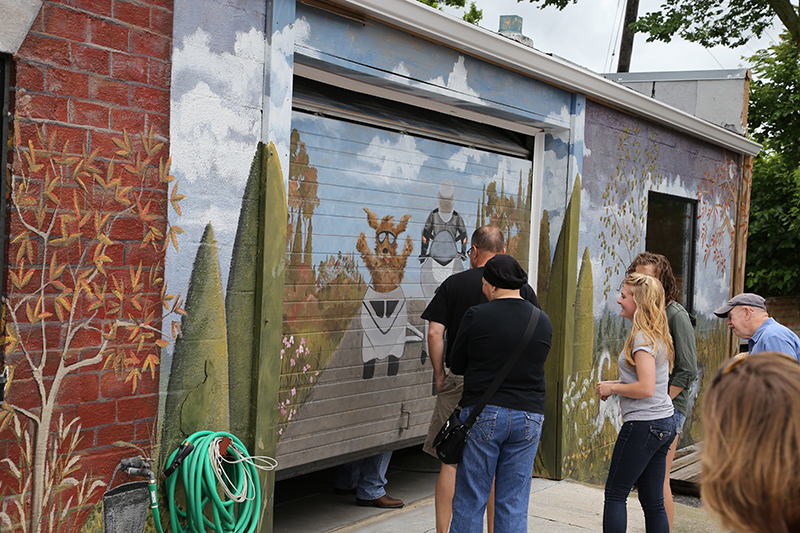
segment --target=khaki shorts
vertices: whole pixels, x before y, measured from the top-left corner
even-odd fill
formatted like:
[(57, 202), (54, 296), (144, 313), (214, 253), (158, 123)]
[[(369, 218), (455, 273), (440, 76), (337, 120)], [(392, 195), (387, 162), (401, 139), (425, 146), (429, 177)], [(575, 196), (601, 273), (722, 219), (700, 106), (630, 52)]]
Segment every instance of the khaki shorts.
[(423, 451), (438, 459), (435, 449), (433, 447), (433, 442), (442, 427), (454, 410), (461, 399), (463, 391), (463, 377), (451, 373), (446, 376), (445, 381), (441, 389), (438, 393), (426, 440), (423, 446)]

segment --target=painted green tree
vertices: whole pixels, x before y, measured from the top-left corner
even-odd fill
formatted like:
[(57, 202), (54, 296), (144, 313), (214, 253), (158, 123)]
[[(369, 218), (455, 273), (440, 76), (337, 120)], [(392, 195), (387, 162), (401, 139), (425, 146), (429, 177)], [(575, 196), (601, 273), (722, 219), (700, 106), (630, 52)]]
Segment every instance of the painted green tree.
[(478, 210), (476, 220), (476, 229), (484, 225), (496, 226), (502, 230), (506, 240), (506, 253), (517, 258), (523, 267), (527, 269), (530, 243), (530, 217), (531, 195), (532, 169), (525, 180), (524, 172), (520, 171), (516, 197), (512, 194), (506, 194), (505, 187), (505, 177), (502, 177), (498, 192), (496, 179), (483, 187), (482, 198)]
[(647, 212), (648, 191), (656, 188), (665, 180), (658, 162), (659, 150), (655, 133), (651, 133), (646, 139), (642, 138), (638, 124), (632, 127), (627, 125), (619, 135), (617, 149), (618, 160), (614, 174), (610, 178), (602, 195), (604, 212), (600, 219), (604, 227), (599, 236), (601, 247), (601, 260), (604, 267), (604, 297), (607, 297), (612, 288), (612, 284), (631, 262), (644, 243)]
[(553, 256), (553, 260), (547, 287), (546, 305), (542, 307), (550, 318), (553, 330), (551, 349), (545, 365), (545, 373), (548, 391), (545, 408), (545, 422), (542, 433), (540, 449), (548, 452), (537, 454), (535, 471), (546, 476), (560, 478), (562, 473), (564, 445), (562, 428), (564, 414), (560, 409), (564, 378), (571, 373), (574, 337), (574, 306), (576, 291), (575, 281), (577, 274), (577, 257), (581, 195), (581, 177), (576, 175)]
[(591, 259), (587, 246), (584, 251), (579, 272), (575, 301), (575, 323), (573, 341), (573, 355), (570, 374), (566, 376), (563, 399), (564, 420), (564, 475), (573, 476), (578, 462), (576, 458), (581, 457), (594, 444), (591, 437), (595, 430), (594, 423), (597, 411), (597, 403), (594, 374), (594, 325), (593, 308), (594, 290), (592, 274)]
[[(236, 435), (252, 450), (251, 409), (256, 351), (256, 330), (255, 317), (257, 286), (257, 269), (253, 266), (258, 264), (258, 244), (260, 224), (260, 189), (264, 180), (265, 144), (258, 143), (243, 195), (231, 260), (225, 300), (225, 311), (227, 331), (230, 421), (231, 432)], [(286, 227), (282, 222), (278, 227)]]
[(551, 265), (550, 238), (550, 224), (548, 211), (544, 210), (540, 223), (539, 240), (538, 270), (537, 277), (537, 297), (542, 308), (546, 308), (547, 297), (548, 293), (548, 283), (550, 275)]
[(166, 459), (178, 446), (183, 437), (200, 430), (228, 431), (229, 427), (229, 411), (227, 329), (217, 246), (212, 227), (209, 221), (202, 236), (195, 259), (187, 293), (185, 310), (187, 314), (182, 319), (180, 336), (175, 343), (162, 423), (161, 458)]

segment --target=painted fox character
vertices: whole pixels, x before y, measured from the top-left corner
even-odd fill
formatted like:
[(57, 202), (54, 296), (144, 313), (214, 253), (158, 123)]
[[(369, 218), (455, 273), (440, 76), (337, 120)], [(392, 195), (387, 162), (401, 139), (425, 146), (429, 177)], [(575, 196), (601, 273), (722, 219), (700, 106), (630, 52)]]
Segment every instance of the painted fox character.
[(399, 287), (403, 279), (407, 260), (413, 250), (413, 243), (411, 237), (407, 236), (401, 255), (397, 255), (399, 235), (405, 231), (411, 215), (407, 214), (402, 217), (399, 223), (395, 225), (393, 216), (385, 216), (379, 221), (377, 216), (369, 209), (363, 208), (367, 215), (369, 226), (375, 230), (374, 253), (369, 247), (365, 233), (360, 234), (357, 244), (357, 249), (361, 254), (366, 266), (372, 277), (372, 287), (378, 292), (384, 293), (389, 292)]
[(371, 282), (364, 296), (361, 318), (363, 332), (362, 349), (362, 357), (364, 364), (363, 379), (373, 378), (376, 361), (388, 358), (389, 362), (388, 375), (397, 375), (399, 368), (399, 362), (405, 347), (408, 319), (405, 296), (401, 286), (408, 258), (414, 249), (411, 237), (407, 235), (402, 252), (398, 255), (398, 242), (400, 234), (404, 232), (411, 215), (404, 215), (396, 225), (393, 216), (386, 216), (380, 219), (369, 209), (364, 208), (369, 226), (375, 231), (374, 249), (370, 249), (366, 235), (361, 232), (356, 245), (371, 276)]

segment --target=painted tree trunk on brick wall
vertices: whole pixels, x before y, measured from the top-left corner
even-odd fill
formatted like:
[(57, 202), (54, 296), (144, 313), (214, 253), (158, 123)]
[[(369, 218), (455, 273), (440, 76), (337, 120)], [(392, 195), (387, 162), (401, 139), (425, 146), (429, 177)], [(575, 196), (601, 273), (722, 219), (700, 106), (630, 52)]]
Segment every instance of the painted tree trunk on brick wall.
[(8, 234), (6, 324), (3, 339), (5, 360), (13, 373), (7, 388), (7, 408), (0, 412), (0, 495), (1, 528), (28, 531), (77, 530), (119, 457), (132, 454), (114, 443), (122, 440), (149, 451), (158, 404), (158, 371), (162, 344), (161, 327), (165, 312), (180, 311), (179, 298), (168, 295), (163, 278), (164, 247), (181, 231), (167, 222), (168, 201), (179, 212), (180, 195), (170, 181), (167, 138), (168, 134), (172, 1), (146, 1), (135, 4), (76, 4), (58, 1), (45, 2), (13, 61), (12, 109), (16, 114), (11, 162)]

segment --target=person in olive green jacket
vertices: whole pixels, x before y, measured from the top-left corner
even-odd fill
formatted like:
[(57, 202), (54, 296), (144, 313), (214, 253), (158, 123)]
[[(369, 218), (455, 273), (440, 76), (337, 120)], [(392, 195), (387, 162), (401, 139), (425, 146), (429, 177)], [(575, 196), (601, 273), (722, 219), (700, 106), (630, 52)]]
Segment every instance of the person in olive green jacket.
[(634, 272), (653, 276), (660, 281), (665, 291), (668, 326), (672, 337), (675, 354), (673, 370), (669, 377), (669, 395), (672, 399), (676, 424), (676, 436), (667, 455), (664, 486), (664, 502), (671, 530), (674, 516), (674, 506), (670, 483), (670, 471), (684, 423), (689, 412), (689, 389), (697, 376), (696, 342), (694, 328), (688, 312), (676, 300), (678, 296), (678, 287), (672, 271), (671, 265), (665, 256), (648, 252), (643, 252), (636, 256), (627, 270), (627, 275)]

